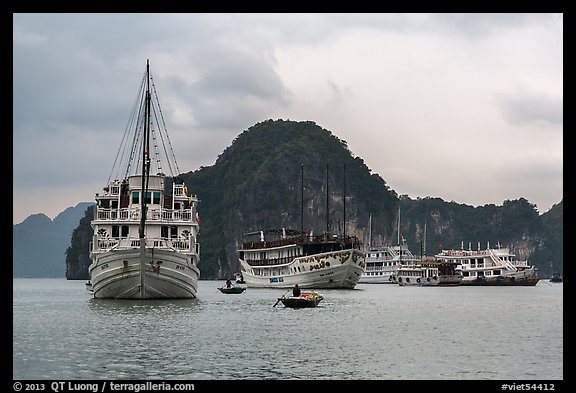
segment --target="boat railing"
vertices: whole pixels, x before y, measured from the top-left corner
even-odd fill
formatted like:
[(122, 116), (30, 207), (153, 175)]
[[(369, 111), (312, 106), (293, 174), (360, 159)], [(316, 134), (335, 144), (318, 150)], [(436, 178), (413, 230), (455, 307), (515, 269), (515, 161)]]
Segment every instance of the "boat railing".
[(246, 260), (247, 263), (251, 266), (274, 266), (279, 265), (288, 264), (294, 260), (294, 259), (303, 256), (301, 255), (297, 255), (299, 256), (291, 257), (270, 258), (262, 259), (254, 259)]
[(97, 249), (100, 250), (109, 250), (118, 246), (119, 242), (119, 239), (110, 238), (107, 238), (103, 239), (98, 239), (97, 242)]
[[(96, 243), (96, 247), (95, 251), (108, 251), (114, 248), (120, 248), (124, 249), (135, 248), (140, 248), (140, 239), (128, 238), (106, 238), (104, 239), (98, 239)], [(166, 248), (181, 251), (191, 251), (191, 242), (187, 239), (150, 238), (146, 238), (146, 247), (153, 248)]]
[[(128, 220), (135, 221), (139, 221), (141, 212), (140, 208), (120, 208), (116, 209), (108, 208), (98, 208), (95, 214), (95, 219), (101, 221), (113, 221), (120, 220), (124, 221)], [(192, 213), (191, 209), (182, 210), (178, 210), (158, 208), (148, 208), (147, 220), (156, 221), (183, 221), (188, 222), (192, 221)]]
[(172, 247), (178, 250), (190, 250), (190, 242), (187, 240), (172, 240), (171, 243)]
[(371, 266), (369, 266), (365, 268), (365, 271), (368, 272), (379, 271), (388, 270), (390, 269), (384, 269), (384, 266), (379, 266), (375, 267)]
[(507, 259), (503, 259), (499, 257), (495, 254), (493, 250), (489, 249), (488, 252), (489, 255), (492, 260), (496, 265), (497, 266), (502, 266), (506, 267), (507, 270), (511, 270), (514, 271), (518, 270), (516, 266), (513, 264)]
[(305, 236), (304, 235), (298, 236), (294, 236), (285, 238), (250, 242), (243, 242), (243, 249), (257, 249), (279, 247), (292, 244), (304, 244), (327, 243), (342, 243), (354, 248), (360, 248), (361, 243), (356, 236), (345, 236), (347, 237), (330, 236), (323, 234), (322, 235), (310, 236), (311, 235)]

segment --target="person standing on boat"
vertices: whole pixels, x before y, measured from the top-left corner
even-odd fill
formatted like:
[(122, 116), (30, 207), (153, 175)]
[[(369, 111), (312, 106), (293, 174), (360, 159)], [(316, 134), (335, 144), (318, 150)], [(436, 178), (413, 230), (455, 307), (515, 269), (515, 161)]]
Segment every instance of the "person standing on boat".
[(301, 291), (298, 285), (299, 284), (295, 284), (294, 288), (293, 289), (293, 296), (295, 297), (299, 297), (301, 293)]
[(229, 288), (231, 288), (231, 280), (229, 279), (227, 279), (226, 283), (226, 287)]

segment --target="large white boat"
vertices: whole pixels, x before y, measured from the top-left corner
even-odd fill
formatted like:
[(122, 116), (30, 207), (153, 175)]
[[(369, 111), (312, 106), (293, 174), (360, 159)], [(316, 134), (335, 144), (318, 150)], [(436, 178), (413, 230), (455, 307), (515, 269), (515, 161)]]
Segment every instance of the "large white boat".
[(365, 270), (358, 283), (365, 283), (382, 284), (384, 283), (397, 284), (397, 268), (399, 264), (411, 265), (420, 260), (414, 256), (406, 245), (406, 241), (400, 231), (400, 206), (398, 213), (398, 241), (396, 246), (390, 246), (372, 247), (372, 219), (371, 214), (369, 220), (369, 238), (368, 243), (370, 248), (365, 253)]
[[(167, 188), (165, 170), (180, 173), (165, 128), (148, 62), (135, 107), (112, 170), (119, 178), (109, 181), (103, 193), (96, 193), (96, 203), (92, 225), (94, 232), (90, 247), (91, 264), (89, 268), (91, 289), (95, 298), (137, 299), (180, 298), (195, 298), (197, 293), (199, 246), (196, 239), (199, 228), (197, 209), (198, 198), (188, 195), (187, 185), (177, 178)], [(160, 119), (160, 125), (153, 122)]]
[(310, 288), (354, 288), (358, 282), (364, 270), (364, 254), (360, 249), (360, 243), (355, 236), (310, 235), (290, 230), (283, 229), (254, 232), (246, 235), (243, 246), (239, 251), (240, 270), (248, 287), (263, 287), (289, 288), (297, 284), (303, 289)]
[(472, 250), (469, 243), (469, 249), (464, 251), (463, 246), (458, 250), (453, 249), (445, 250), (435, 256), (438, 261), (456, 264), (456, 271), (460, 271), (462, 275), (462, 280), (460, 285), (497, 285), (520, 286), (535, 286), (539, 280), (534, 267), (529, 265), (527, 260), (517, 260), (515, 254), (511, 253), (509, 248), (500, 246), (499, 243), (497, 248), (490, 248), (489, 243), (485, 249), (481, 249), (480, 244), (478, 244), (477, 250)]
[[(357, 237), (346, 235), (346, 209), (344, 205), (343, 235), (330, 234), (328, 214), (329, 210), (328, 171), (328, 166), (326, 172), (326, 202), (327, 222), (326, 231), (320, 235), (314, 235), (312, 231), (303, 231), (303, 212), (301, 217), (301, 227), (299, 231), (285, 229), (260, 231), (245, 234), (242, 247), (238, 250), (241, 274), (248, 287), (273, 288), (291, 288), (297, 283), (301, 289), (314, 288), (337, 288), (354, 289), (365, 269), (365, 257), (361, 249), (361, 243)], [(301, 179), (302, 201), (304, 199), (304, 173), (302, 164)], [(344, 175), (344, 192), (343, 201), (346, 200), (345, 188), (346, 180)], [(301, 212), (304, 206), (302, 202)]]
[(372, 248), (365, 252), (365, 270), (358, 283), (367, 283), (382, 284), (384, 283), (397, 284), (397, 267), (401, 264), (410, 265), (420, 260), (413, 255), (403, 241), (404, 244), (401, 245)]

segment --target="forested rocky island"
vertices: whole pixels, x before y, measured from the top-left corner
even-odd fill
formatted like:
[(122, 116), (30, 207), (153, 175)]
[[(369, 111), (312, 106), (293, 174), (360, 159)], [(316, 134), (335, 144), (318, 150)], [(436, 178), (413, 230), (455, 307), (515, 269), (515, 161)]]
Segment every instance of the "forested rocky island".
[[(198, 209), (201, 221), (198, 240), (201, 245), (200, 265), (201, 279), (217, 279), (230, 277), (238, 270), (237, 251), (244, 233), (273, 228), (299, 229), (302, 223), (305, 230), (321, 233), (328, 228), (333, 232), (346, 232), (368, 242), (370, 220), (372, 229), (372, 242), (378, 244), (395, 244), (397, 240), (397, 217), (400, 206), (402, 233), (413, 253), (419, 255), (424, 248), (427, 255), (432, 255), (442, 248), (458, 248), (469, 243), (495, 246), (499, 242), (509, 247), (521, 258), (526, 258), (539, 269), (539, 274), (544, 277), (563, 269), (563, 201), (542, 215), (527, 199), (507, 200), (500, 206), (492, 204), (476, 207), (435, 198), (411, 198), (406, 195), (399, 195), (386, 184), (386, 173), (372, 173), (361, 158), (354, 155), (348, 148), (347, 143), (311, 121), (268, 120), (257, 124), (242, 132), (218, 158), (213, 165), (179, 175), (201, 200)], [(88, 251), (92, 233), (90, 223), (93, 213), (90, 206), (73, 233), (70, 247), (66, 250), (66, 278), (71, 279), (88, 279)], [(422, 243), (426, 224), (426, 244)]]

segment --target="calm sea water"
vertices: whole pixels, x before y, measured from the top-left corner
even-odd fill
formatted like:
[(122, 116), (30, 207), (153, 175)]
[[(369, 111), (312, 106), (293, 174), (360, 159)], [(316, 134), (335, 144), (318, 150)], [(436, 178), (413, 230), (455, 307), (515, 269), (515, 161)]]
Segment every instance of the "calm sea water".
[(275, 308), (276, 299), (284, 294), (285, 290), (248, 288), (242, 295), (225, 295), (216, 290), (224, 281), (200, 281), (197, 300), (147, 301), (107, 300), (94, 299), (84, 286), (84, 281), (68, 281), (64, 279), (13, 279), (13, 379), (166, 380), (266, 379), (349, 380), (563, 380), (563, 285), (540, 281), (536, 287), (403, 287), (385, 284), (360, 284), (353, 290), (321, 290), (325, 298), (315, 309), (286, 309), (280, 302)]

